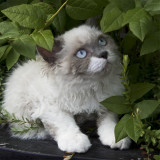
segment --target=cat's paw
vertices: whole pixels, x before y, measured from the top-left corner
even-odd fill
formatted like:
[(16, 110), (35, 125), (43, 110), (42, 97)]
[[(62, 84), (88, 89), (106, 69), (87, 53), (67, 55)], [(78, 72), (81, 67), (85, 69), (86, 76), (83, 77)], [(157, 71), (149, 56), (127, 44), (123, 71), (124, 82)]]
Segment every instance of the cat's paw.
[(106, 134), (104, 135), (100, 135), (100, 137), (99, 138), (103, 145), (106, 145), (113, 149), (117, 148), (121, 150), (124, 149), (128, 149), (131, 143), (131, 140), (127, 137), (121, 140), (117, 143), (115, 143), (115, 138), (114, 134)]
[(88, 138), (85, 134), (81, 133), (76, 133), (68, 134), (70, 135), (64, 133), (64, 135), (59, 137), (58, 136), (57, 144), (58, 142), (58, 146), (62, 151), (73, 152), (82, 153), (87, 151), (91, 145), (91, 144)]
[(119, 150), (128, 149), (131, 143), (131, 140), (127, 137), (121, 140), (117, 143), (113, 142), (110, 146), (112, 149), (117, 148), (121, 149)]

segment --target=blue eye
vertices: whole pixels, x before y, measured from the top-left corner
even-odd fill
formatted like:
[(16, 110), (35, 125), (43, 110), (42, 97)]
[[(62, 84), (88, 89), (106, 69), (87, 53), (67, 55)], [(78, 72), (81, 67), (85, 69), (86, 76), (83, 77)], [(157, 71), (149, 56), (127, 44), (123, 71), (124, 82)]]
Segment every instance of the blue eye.
[(104, 38), (99, 38), (98, 43), (100, 44), (98, 45), (104, 46), (108, 43), (107, 42)]
[(85, 58), (87, 56), (87, 52), (86, 51), (82, 49), (83, 50), (79, 50), (76, 54), (77, 57), (83, 59), (81, 58)]

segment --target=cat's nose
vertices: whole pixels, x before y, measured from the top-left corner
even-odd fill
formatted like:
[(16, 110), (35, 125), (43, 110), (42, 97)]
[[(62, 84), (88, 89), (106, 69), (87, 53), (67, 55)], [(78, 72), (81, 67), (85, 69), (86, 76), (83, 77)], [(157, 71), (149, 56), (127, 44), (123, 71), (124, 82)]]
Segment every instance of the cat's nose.
[(102, 58), (107, 59), (108, 57), (108, 53), (109, 52), (105, 51), (101, 53), (100, 52), (99, 58)]

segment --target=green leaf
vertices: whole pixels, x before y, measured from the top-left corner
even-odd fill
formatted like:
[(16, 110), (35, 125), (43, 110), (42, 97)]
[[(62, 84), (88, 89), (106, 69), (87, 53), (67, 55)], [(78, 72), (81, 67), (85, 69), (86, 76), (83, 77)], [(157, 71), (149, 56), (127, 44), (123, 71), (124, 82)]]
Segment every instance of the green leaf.
[(138, 140), (141, 135), (142, 131), (142, 125), (143, 125), (141, 121), (136, 117), (132, 118), (134, 117), (130, 116), (126, 124), (126, 128), (125, 126), (126, 130), (126, 132), (129, 137), (134, 141), (137, 143)]
[(46, 15), (47, 14), (54, 14), (55, 13), (55, 9), (50, 5), (46, 3), (42, 2), (34, 4), (31, 5), (34, 6), (44, 11)]
[(111, 11), (107, 12), (106, 11), (102, 18), (100, 24), (102, 32), (107, 33), (105, 32), (109, 32), (120, 29), (122, 26), (123, 28), (123, 19), (124, 13), (121, 12), (120, 9), (116, 8), (112, 9)]
[(7, 40), (5, 39), (0, 39), (0, 46), (1, 46), (7, 42)]
[(145, 16), (143, 17), (137, 21), (134, 21), (129, 23), (129, 27), (133, 34), (142, 41), (143, 41), (145, 37), (149, 32), (152, 28), (153, 22), (151, 17), (149, 16)]
[(8, 70), (10, 70), (10, 68), (14, 67), (13, 66), (18, 60), (20, 56), (19, 52), (18, 54), (14, 49), (12, 49), (7, 56), (6, 63)]
[(154, 159), (156, 160), (160, 160), (160, 155), (154, 155)]
[(3, 21), (5, 22), (1, 22), (0, 25), (0, 33), (3, 34), (10, 33), (10, 34), (14, 33), (18, 33), (19, 32), (19, 28), (15, 23), (7, 21)]
[(135, 5), (134, 0), (108, 0), (115, 5), (120, 9), (123, 11), (126, 11), (135, 7)]
[(136, 22), (143, 18), (143, 17), (148, 16), (148, 15), (144, 8), (138, 7), (139, 8), (135, 8), (131, 10), (128, 10), (124, 16), (124, 21), (123, 22), (124, 24), (122, 25), (124, 25), (131, 22)]
[(156, 51), (160, 49), (160, 31), (153, 33), (148, 35), (144, 41), (144, 42), (142, 46), (140, 54), (143, 55), (151, 53)]
[(144, 100), (140, 102), (135, 105), (135, 110), (137, 111), (138, 108), (138, 112), (139, 114), (141, 119), (143, 119), (147, 118), (153, 113), (160, 103), (158, 101), (154, 100)]
[(120, 96), (115, 96), (111, 97), (107, 99), (100, 103), (103, 105), (108, 109), (113, 112), (119, 114), (129, 113), (131, 110), (130, 106), (127, 105), (124, 97)]
[(109, 3), (105, 8), (103, 11), (103, 14), (105, 14), (109, 13), (112, 9), (117, 8), (113, 3)]
[(31, 29), (30, 29), (23, 27), (20, 26), (16, 23), (18, 22), (3, 21), (5, 22), (1, 22), (0, 25), (0, 32), (2, 35), (1, 34), (0, 39), (11, 38), (17, 38), (23, 34), (29, 34), (31, 33)]
[(38, 45), (43, 48), (48, 49), (46, 50), (52, 51), (54, 40), (53, 35), (51, 30), (42, 30), (44, 31), (34, 32), (32, 35), (32, 37), (36, 43)]
[(20, 30), (18, 26), (14, 23), (13, 22), (3, 21), (5, 22), (1, 22), (0, 25), (0, 32), (2, 35), (1, 34), (0, 39), (13, 38), (14, 38), (20, 35), (20, 31), (19, 33)]
[(137, 83), (135, 84), (131, 84), (130, 89), (130, 97), (131, 103), (135, 102), (137, 100), (142, 97), (154, 87), (156, 85), (149, 83)]
[(92, 0), (72, 0), (68, 1), (68, 3), (66, 7), (67, 14), (74, 19), (80, 20), (84, 20), (89, 18), (90, 17), (96, 16), (102, 13), (103, 12), (103, 8), (98, 5), (97, 2), (98, 1)]
[(7, 47), (3, 55), (0, 60), (0, 62), (1, 62), (6, 59), (6, 58), (8, 54), (12, 48), (12, 46), (11, 45), (7, 45)]
[(26, 27), (21, 27), (19, 33), (20, 31), (21, 36), (23, 34), (31, 34), (32, 30), (33, 29), (24, 28)]
[(106, 7), (107, 3), (108, 5), (108, 0), (92, 0), (100, 7)]
[(12, 45), (13, 49), (18, 53), (19, 53), (19, 54), (32, 59), (35, 59), (35, 50), (36, 46), (35, 43), (32, 38), (28, 35), (23, 35), (23, 36), (13, 42)]
[(140, 0), (134, 0), (135, 2), (135, 8), (138, 7), (142, 7), (142, 1)]
[(66, 20), (66, 14), (65, 9), (62, 9), (54, 19), (52, 23), (53, 25), (60, 34), (61, 32), (61, 34), (65, 32)]
[(6, 50), (8, 47), (8, 45), (7, 45), (0, 47), (0, 60), (1, 58), (4, 54)]
[(9, 8), (6, 9), (1, 12), (7, 16), (7, 17), (13, 21), (17, 22), (21, 25), (25, 27), (39, 29), (44, 27), (47, 16), (44, 10), (41, 9), (37, 6), (27, 4), (23, 4), (23, 5), (16, 6)]
[(16, 38), (19, 34), (18, 35), (13, 33), (14, 34), (9, 34), (7, 33), (3, 35), (1, 37), (0, 35), (0, 40), (7, 39)]
[(124, 128), (126, 128), (126, 124), (128, 120), (130, 117), (130, 115), (126, 114), (120, 119), (120, 120), (117, 124), (115, 128), (115, 135), (116, 143), (120, 141), (122, 139), (126, 137), (127, 137), (126, 129)]
[(145, 6), (146, 11), (148, 11), (151, 15), (155, 15), (160, 14), (160, 0), (148, 0)]

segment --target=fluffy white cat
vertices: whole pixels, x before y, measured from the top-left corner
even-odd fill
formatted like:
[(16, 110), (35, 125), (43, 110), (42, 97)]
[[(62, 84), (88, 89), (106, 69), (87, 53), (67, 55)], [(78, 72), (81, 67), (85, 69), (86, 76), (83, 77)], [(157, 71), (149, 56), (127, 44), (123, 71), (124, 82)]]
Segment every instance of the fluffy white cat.
[[(99, 138), (103, 145), (107, 145), (113, 148), (125, 149), (129, 147), (130, 141), (128, 137), (115, 144), (114, 129), (118, 120), (116, 115), (105, 108), (99, 102), (111, 96), (122, 94), (123, 88), (120, 77), (121, 71), (121, 59), (116, 45), (111, 37), (103, 33), (94, 27), (83, 25), (66, 32), (55, 39), (55, 43), (52, 52), (50, 52), (40, 47), (38, 49), (39, 54), (36, 61), (30, 60), (23, 64), (18, 66), (11, 74), (6, 83), (6, 88), (4, 96), (4, 102), (3, 106), (9, 113), (13, 113), (20, 119), (23, 117), (32, 120), (40, 119), (45, 127), (37, 130), (30, 131), (26, 133), (17, 135), (12, 134), (12, 136), (16, 136), (23, 139), (32, 139), (30, 138), (44, 139), (48, 135), (52, 136), (57, 142), (59, 148), (64, 151), (71, 152), (86, 152), (91, 145), (88, 137), (81, 132), (74, 118), (75, 115), (85, 116), (93, 113), (97, 113), (97, 125)], [(21, 125), (13, 124), (9, 125), (18, 129), (22, 127)]]

